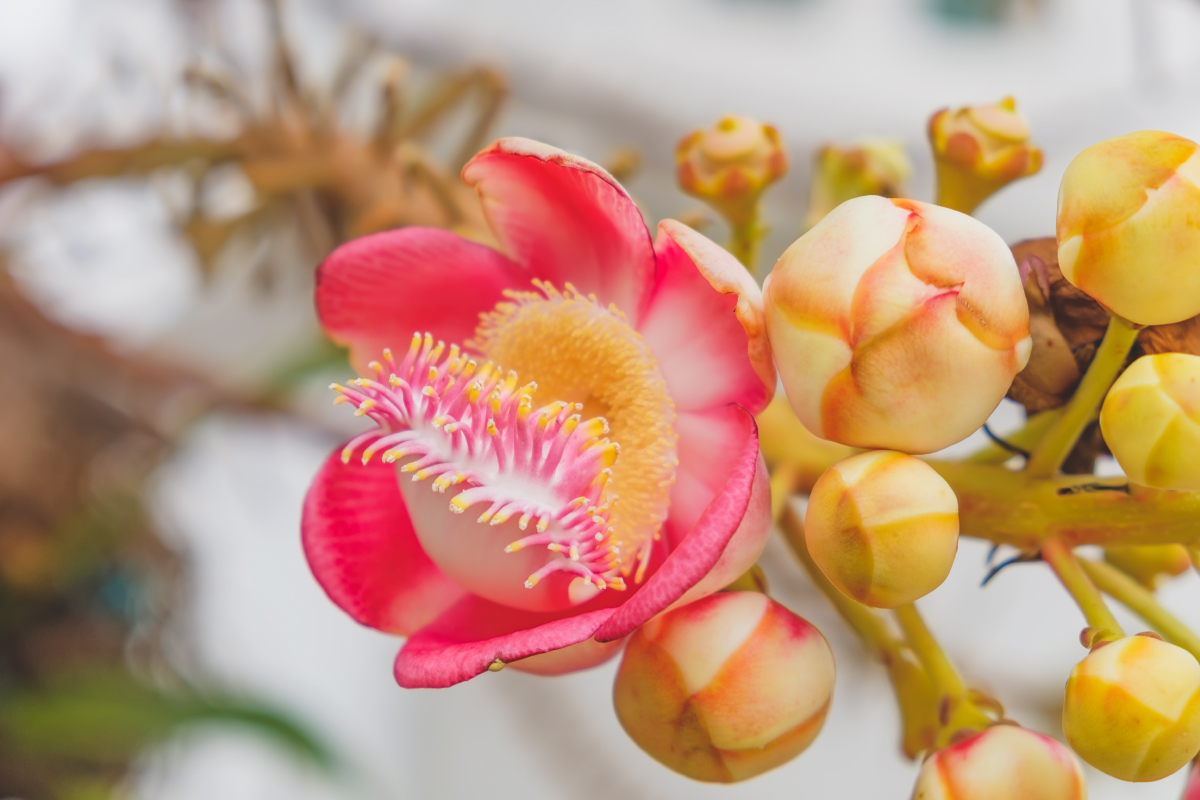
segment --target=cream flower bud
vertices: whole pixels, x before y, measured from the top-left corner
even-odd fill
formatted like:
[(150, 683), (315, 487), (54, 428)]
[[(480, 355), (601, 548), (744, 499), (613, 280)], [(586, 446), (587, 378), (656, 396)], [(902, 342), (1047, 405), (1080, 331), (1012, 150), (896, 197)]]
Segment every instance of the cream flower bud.
[(841, 461), (822, 476), (812, 490), (805, 520), (805, 540), (814, 562), (840, 591), (866, 605), (881, 608), (893, 608), (919, 599), (941, 585), (949, 573), (957, 551), (959, 526), (957, 498), (947, 482), (922, 460), (892, 451), (869, 451)]
[(696, 130), (681, 139), (676, 147), (677, 181), (685, 192), (709, 203), (733, 224), (745, 223), (754, 219), (759, 198), (765, 188), (787, 172), (788, 161), (779, 132), (772, 126), (742, 116), (726, 116), (709, 128)]
[(929, 121), (929, 137), (935, 161), (939, 204), (968, 214), (991, 195), (1012, 181), (1036, 173), (1042, 166), (1043, 154), (1037, 146), (1029, 142), (1030, 130), (1027, 120), (1016, 110), (1015, 99), (1006, 97), (997, 103), (936, 112)]
[(1010, 250), (995, 232), (965, 214), (911, 200), (862, 197), (843, 203), (783, 253), (763, 289), (768, 334), (788, 399), (802, 424), (815, 435), (847, 445), (919, 453), (933, 452), (962, 439), (980, 427), (1003, 397), (1030, 354), (1029, 315), (1019, 273)]
[(900, 140), (864, 138), (853, 145), (843, 146), (828, 144), (820, 148), (815, 157), (809, 207), (805, 220), (805, 228), (811, 228), (841, 203), (860, 196), (877, 195), (888, 198), (905, 195), (905, 187), (912, 174), (912, 165)]
[(1086, 784), (1080, 764), (1068, 748), (1055, 740), (1012, 724), (999, 724), (933, 754), (922, 765), (913, 794), (913, 800), (1087, 800)]
[(1142, 485), (1165, 489), (1200, 490), (1200, 393), (1200, 356), (1175, 353), (1164, 353), (1141, 357), (1126, 369), (1110, 390), (1101, 408), (1100, 423), (1105, 440), (1117, 461), (1131, 480)]
[(1123, 638), (1095, 648), (1072, 671), (1066, 689), (1062, 728), (1069, 744), (1082, 759), (1108, 775), (1127, 781), (1156, 781), (1177, 771), (1200, 752), (1200, 664), (1189, 652), (1155, 637), (1138, 635)]
[(1200, 313), (1200, 228), (1194, 221), (1200, 213), (1200, 158), (1195, 141), (1160, 131), (1143, 131), (1100, 142), (1079, 153), (1066, 168), (1059, 189), (1057, 227), (1059, 265), (1067, 280), (1122, 317), (1144, 326), (1179, 322)]
[(718, 593), (654, 618), (631, 636), (614, 685), (614, 700), (618, 718), (628, 734), (647, 753), (671, 769), (698, 780), (722, 783), (744, 780), (785, 763), (808, 747), (824, 724), (836, 675), (832, 652), (817, 628), (757, 591)]

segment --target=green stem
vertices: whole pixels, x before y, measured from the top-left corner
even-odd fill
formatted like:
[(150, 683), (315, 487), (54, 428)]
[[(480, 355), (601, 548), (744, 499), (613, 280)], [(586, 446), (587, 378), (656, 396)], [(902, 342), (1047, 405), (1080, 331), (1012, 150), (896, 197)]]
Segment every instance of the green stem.
[(767, 232), (766, 226), (759, 221), (759, 216), (757, 212), (747, 221), (742, 223), (731, 223), (731, 234), (728, 247), (729, 251), (739, 260), (752, 275), (756, 274), (760, 245)]
[[(1008, 444), (1028, 451), (1035, 447), (1064, 413), (1064, 408), (1056, 408), (1037, 413), (1028, 419), (1023, 427), (1003, 438)], [(992, 442), (964, 459), (967, 463), (980, 464), (1003, 464), (1013, 457), (1014, 453)]]
[(1044, 478), (1056, 474), (1088, 425), (1095, 418), (1099, 405), (1122, 369), (1138, 334), (1138, 327), (1116, 315), (1112, 315), (1105, 335), (1087, 371), (1067, 405), (1063, 414), (1032, 452), (1025, 472), (1031, 478)]
[(895, 616), (904, 632), (907, 642), (929, 674), (938, 690), (943, 696), (959, 699), (967, 698), (967, 688), (953, 663), (944, 652), (928, 628), (914, 605), (912, 603), (895, 608)]
[(1059, 539), (1052, 538), (1043, 542), (1041, 551), (1043, 559), (1049, 564), (1082, 612), (1091, 628), (1097, 629), (1099, 638), (1120, 638), (1124, 636), (1122, 628), (1107, 607), (1102, 596), (1068, 545)]
[(1200, 661), (1200, 638), (1182, 622), (1159, 604), (1153, 593), (1120, 570), (1107, 563), (1079, 558), (1079, 563), (1097, 588), (1109, 595), (1138, 615), (1168, 641), (1188, 651)]

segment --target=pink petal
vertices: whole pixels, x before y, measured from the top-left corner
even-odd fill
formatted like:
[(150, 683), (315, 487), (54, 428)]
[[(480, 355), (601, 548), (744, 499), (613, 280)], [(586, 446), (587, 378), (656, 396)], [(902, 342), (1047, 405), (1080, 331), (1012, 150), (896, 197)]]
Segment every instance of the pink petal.
[[(671, 519), (669, 523), (676, 530), (689, 530), (658, 569), (630, 599), (619, 607), (613, 615), (595, 634), (599, 641), (621, 638), (673, 604), (716, 567), (750, 510), (750, 523), (762, 530), (748, 530), (738, 544), (739, 554), (744, 551), (741, 541), (755, 541), (760, 554), (769, 524), (769, 511), (762, 517), (763, 491), (759, 474), (760, 457), (756, 425), (752, 416), (742, 408), (732, 405), (699, 414), (695, 412), (679, 416), (684, 425), (678, 425), (680, 466), (676, 484), (685, 477), (685, 458), (689, 459), (687, 478), (692, 485), (682, 499), (690, 505), (676, 508), (676, 493), (672, 492)], [(684, 528), (678, 523), (695, 512), (692, 504), (702, 496), (699, 486), (706, 486), (717, 472), (721, 473), (720, 485), (690, 528)], [(705, 427), (719, 430), (717, 435), (708, 437), (709, 443), (720, 441), (725, 449), (697, 449), (693, 427)], [(705, 467), (696, 463), (697, 457), (707, 460)], [(769, 487), (765, 500), (769, 506)], [(690, 434), (692, 441), (684, 440)]]
[(744, 267), (733, 256), (701, 234), (673, 219), (660, 222), (656, 250), (658, 269), (656, 284), (645, 315), (637, 327), (654, 352), (679, 411), (699, 410), (736, 402), (757, 415), (772, 399), (777, 379), (766, 334), (761, 291)]
[(305, 500), (301, 525), (303, 547), (314, 576), (333, 602), (361, 624), (403, 636), (418, 630), (463, 596), (464, 591), (442, 574), (420, 547), (400, 494), (394, 467), (377, 461), (366, 466), (355, 460), (346, 465), (340, 461), (340, 448), (327, 459), (315, 478)]
[(497, 659), (505, 663), (576, 644), (592, 637), (596, 630), (614, 611), (609, 607), (582, 612), (571, 610), (547, 614), (519, 610), (496, 604), (474, 595), (468, 595), (407, 641), (397, 657), (394, 670), (397, 682), (404, 688), (444, 688), (472, 678), (486, 671)]
[(486, 219), (506, 253), (530, 271), (532, 276), (548, 280), (561, 290), (568, 281), (584, 294), (594, 293), (603, 304), (614, 303), (633, 320), (639, 317), (654, 278), (655, 260), (651, 238), (639, 210), (617, 181), (599, 166), (577, 156), (528, 139), (508, 138), (499, 140), (475, 156), (463, 169), (462, 179), (478, 192)]
[(331, 339), (352, 346), (352, 362), (361, 369), (386, 346), (402, 352), (408, 347), (414, 332), (430, 332), (437, 338), (460, 345), (473, 336), (481, 312), (493, 309), (505, 289), (530, 285), (521, 268), (494, 250), (441, 229), (409, 227), (354, 239), (336, 249), (318, 268), (316, 279), (316, 308), (322, 324)]

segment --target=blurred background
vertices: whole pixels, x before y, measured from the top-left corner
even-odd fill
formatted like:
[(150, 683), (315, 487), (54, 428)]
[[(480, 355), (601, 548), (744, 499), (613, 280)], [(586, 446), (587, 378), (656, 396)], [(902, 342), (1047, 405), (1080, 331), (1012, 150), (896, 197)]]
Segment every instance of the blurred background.
[[(481, 221), (456, 173), (472, 152), (501, 134), (538, 138), (606, 165), (624, 181), (650, 221), (681, 216), (721, 242), (722, 223), (675, 187), (673, 149), (680, 135), (732, 112), (775, 123), (787, 144), (792, 170), (766, 197), (765, 267), (805, 228), (814, 158), (820, 147), (874, 137), (897, 140), (910, 161), (902, 195), (931, 200), (933, 169), (924, 127), (933, 110), (1015, 96), (1047, 158), (1043, 170), (990, 198), (976, 214), (1010, 242), (1053, 234), (1057, 183), (1069, 159), (1095, 140), (1153, 127), (1200, 139), (1200, 3), (1195, 0), (611, 0), (607, 3), (443, 0), (0, 0), (0, 795), (24, 798), (524, 798), (908, 798), (916, 768), (899, 753), (896, 711), (886, 679), (776, 541), (763, 558), (776, 597), (823, 629), (838, 657), (839, 681), (825, 732), (802, 757), (745, 785), (701, 786), (661, 768), (624, 736), (610, 708), (615, 662), (587, 673), (547, 680), (505, 670), (444, 691), (401, 691), (390, 677), (398, 640), (357, 626), (326, 600), (305, 566), (297, 531), (302, 497), (323, 456), (355, 427), (351, 416), (333, 412), (325, 385), (350, 373), (341, 352), (322, 338), (311, 307), (312, 269), (340, 240), (409, 223), (469, 231)], [(1079, 651), (1080, 616), (1047, 569), (1014, 566), (981, 590), (986, 546), (964, 539), (952, 577), (921, 606), (971, 681), (992, 691), (1026, 726), (1058, 736), (1062, 684)], [(1092, 798), (1179, 798), (1183, 775), (1146, 785), (1121, 784), (1089, 769)], [(1200, 625), (1200, 579), (1194, 570), (1161, 588), (1164, 605)], [(992, 420), (1000, 434), (1021, 424), (1022, 410), (1006, 400)]]

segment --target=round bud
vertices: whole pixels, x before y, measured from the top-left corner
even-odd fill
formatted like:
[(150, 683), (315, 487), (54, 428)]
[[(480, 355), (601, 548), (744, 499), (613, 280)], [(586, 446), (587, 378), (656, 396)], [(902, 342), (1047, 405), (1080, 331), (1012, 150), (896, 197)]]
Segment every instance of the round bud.
[(1186, 546), (1175, 544), (1165, 545), (1143, 545), (1112, 547), (1105, 548), (1104, 557), (1107, 562), (1128, 574), (1148, 589), (1154, 590), (1163, 579), (1178, 576), (1189, 570), (1192, 565)]
[(1087, 800), (1086, 783), (1079, 762), (1067, 747), (1053, 739), (1011, 724), (998, 724), (933, 754), (922, 763), (912, 800)]
[(1129, 636), (1097, 647), (1074, 668), (1067, 683), (1062, 727), (1068, 743), (1083, 760), (1109, 775), (1125, 781), (1156, 781), (1177, 771), (1200, 752), (1200, 665), (1194, 655), (1152, 636)]
[(712, 782), (738, 782), (779, 766), (799, 754), (814, 740), (824, 721), (834, 686), (835, 668), (832, 653), (822, 634), (805, 620), (758, 592), (727, 592), (713, 595), (654, 618), (631, 636), (615, 682), (614, 699), (618, 719), (632, 739), (650, 755), (673, 770), (695, 779)]
[(1017, 110), (1013, 97), (1005, 97), (998, 103), (937, 111), (930, 119), (928, 132), (936, 167), (939, 203), (969, 213), (988, 197), (1014, 180), (1036, 173), (1043, 164), (1042, 150), (1030, 142), (1030, 128), (1025, 118)]
[(1009, 248), (995, 232), (965, 214), (911, 200), (861, 197), (843, 203), (785, 251), (764, 286), (764, 307), (769, 338), (789, 402), (805, 427), (822, 438), (857, 447), (929, 453), (957, 442), (980, 427), (1004, 396), (1017, 372), (1025, 365), (1031, 349), (1028, 309), (1018, 270)]
[(1057, 225), (1059, 265), (1067, 280), (1122, 317), (1144, 326), (1179, 322), (1200, 313), (1200, 228), (1194, 221), (1200, 213), (1200, 162), (1195, 141), (1161, 131), (1141, 131), (1097, 143), (1078, 154), (1065, 170), (1059, 190)]
[(788, 169), (787, 155), (778, 131), (772, 126), (742, 116), (726, 116), (709, 128), (695, 130), (679, 141), (676, 147), (677, 181), (685, 192), (709, 203), (734, 224), (748, 222), (754, 218), (759, 197), (768, 185), (779, 179)]
[(1164, 353), (1141, 357), (1126, 369), (1110, 390), (1101, 408), (1100, 423), (1105, 440), (1117, 461), (1132, 481), (1149, 487), (1183, 490), (1200, 490), (1200, 382), (1200, 356), (1175, 353)]
[(814, 562), (840, 591), (864, 604), (879, 608), (892, 608), (912, 602), (937, 588), (949, 574), (957, 551), (959, 526), (957, 497), (945, 480), (923, 460), (892, 451), (871, 451), (847, 458), (825, 472), (812, 489), (805, 519), (805, 541)]

